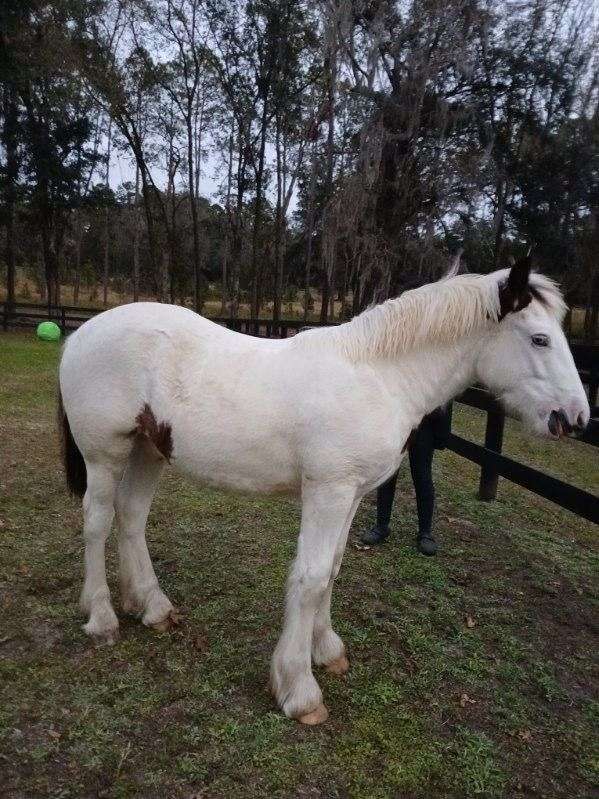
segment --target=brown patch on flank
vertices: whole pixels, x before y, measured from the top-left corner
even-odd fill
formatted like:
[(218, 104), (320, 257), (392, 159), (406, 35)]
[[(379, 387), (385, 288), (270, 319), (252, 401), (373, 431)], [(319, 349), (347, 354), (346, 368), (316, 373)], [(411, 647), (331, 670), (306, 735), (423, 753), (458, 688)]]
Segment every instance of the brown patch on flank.
[(136, 418), (136, 433), (144, 436), (149, 439), (164, 458), (170, 462), (173, 447), (172, 443), (171, 426), (168, 422), (162, 422), (158, 423), (152, 410), (149, 404), (146, 403)]

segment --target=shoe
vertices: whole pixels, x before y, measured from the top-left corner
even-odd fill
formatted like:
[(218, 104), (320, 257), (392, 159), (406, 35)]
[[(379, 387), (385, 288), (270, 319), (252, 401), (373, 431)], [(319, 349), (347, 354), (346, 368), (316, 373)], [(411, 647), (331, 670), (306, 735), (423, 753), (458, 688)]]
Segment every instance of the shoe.
[(360, 538), (361, 542), (366, 545), (375, 545), (383, 543), (388, 537), (390, 533), (389, 528), (382, 530), (375, 526), (373, 528), (363, 533)]
[(417, 539), (417, 550), (422, 554), (428, 556), (433, 556), (437, 554), (438, 549), (438, 545), (436, 541), (431, 534), (420, 537), (420, 535)]

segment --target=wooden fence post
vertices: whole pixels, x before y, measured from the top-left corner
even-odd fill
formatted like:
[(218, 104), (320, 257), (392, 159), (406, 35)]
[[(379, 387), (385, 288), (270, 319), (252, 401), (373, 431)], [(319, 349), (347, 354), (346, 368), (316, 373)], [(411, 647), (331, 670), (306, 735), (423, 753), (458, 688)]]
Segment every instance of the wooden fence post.
[(591, 366), (588, 386), (589, 402), (592, 410), (598, 404), (599, 382), (599, 363), (595, 363)]
[[(485, 435), (485, 448), (501, 453), (502, 449), (505, 417), (502, 411), (488, 411)], [(482, 465), (481, 470), (479, 489), (479, 499), (486, 501), (496, 500), (499, 476), (496, 469), (489, 465)]]

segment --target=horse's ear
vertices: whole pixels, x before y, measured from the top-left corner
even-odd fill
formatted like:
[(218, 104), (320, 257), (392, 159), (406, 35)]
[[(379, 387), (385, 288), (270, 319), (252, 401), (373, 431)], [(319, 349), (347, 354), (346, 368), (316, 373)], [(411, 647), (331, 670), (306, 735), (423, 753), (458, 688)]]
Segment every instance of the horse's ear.
[(532, 264), (530, 253), (514, 262), (511, 268), (506, 281), (499, 286), (500, 311), (500, 321), (507, 313), (519, 311), (528, 306), (532, 299), (532, 294), (529, 287), (529, 280)]

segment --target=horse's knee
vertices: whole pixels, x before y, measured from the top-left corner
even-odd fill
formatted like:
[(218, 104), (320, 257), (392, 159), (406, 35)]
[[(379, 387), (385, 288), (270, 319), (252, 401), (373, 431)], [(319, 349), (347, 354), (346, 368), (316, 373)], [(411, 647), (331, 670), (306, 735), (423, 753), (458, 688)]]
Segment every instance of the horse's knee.
[(295, 566), (290, 577), (289, 584), (291, 589), (296, 591), (309, 600), (315, 601), (321, 598), (327, 590), (330, 583), (331, 574), (331, 570), (328, 566), (314, 565), (315, 566)]

